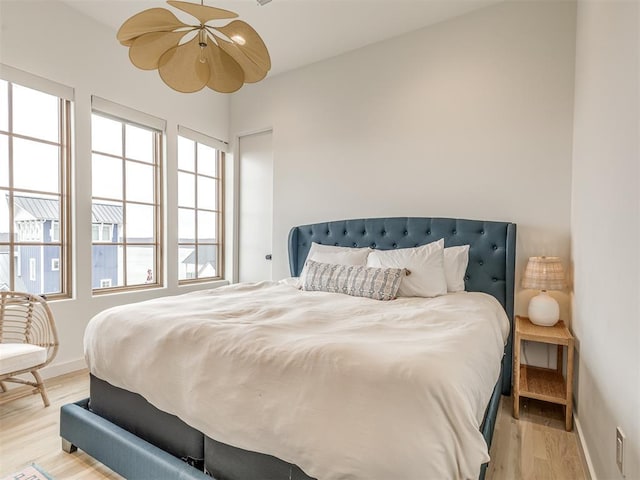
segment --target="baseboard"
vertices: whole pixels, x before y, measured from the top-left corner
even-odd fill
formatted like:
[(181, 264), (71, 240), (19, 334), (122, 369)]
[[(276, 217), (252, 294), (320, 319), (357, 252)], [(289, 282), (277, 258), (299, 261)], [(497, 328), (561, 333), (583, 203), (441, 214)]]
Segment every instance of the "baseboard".
[(594, 469), (584, 436), (583, 432), (578, 416), (574, 414), (574, 423), (577, 433), (580, 446), (588, 471), (591, 480), (597, 480)]
[(40, 374), (44, 379), (48, 379), (87, 368), (87, 366), (84, 358), (79, 358), (77, 359), (59, 363), (55, 362), (40, 370)]

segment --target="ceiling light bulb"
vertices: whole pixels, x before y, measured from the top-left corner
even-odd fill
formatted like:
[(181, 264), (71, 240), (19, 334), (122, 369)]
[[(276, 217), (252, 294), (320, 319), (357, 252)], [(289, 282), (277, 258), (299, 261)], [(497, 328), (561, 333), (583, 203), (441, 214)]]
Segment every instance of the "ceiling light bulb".
[(246, 41), (242, 36), (238, 35), (234, 35), (230, 37), (234, 42), (240, 45), (245, 45)]

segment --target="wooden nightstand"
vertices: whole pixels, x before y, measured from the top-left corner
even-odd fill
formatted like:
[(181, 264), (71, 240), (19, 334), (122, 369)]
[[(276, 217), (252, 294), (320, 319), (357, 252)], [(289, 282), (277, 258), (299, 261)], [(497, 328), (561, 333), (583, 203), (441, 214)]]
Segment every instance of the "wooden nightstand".
[[(560, 404), (565, 406), (565, 427), (568, 432), (572, 429), (572, 405), (574, 338), (562, 320), (552, 327), (539, 326), (532, 324), (527, 317), (516, 316), (514, 351), (514, 376), (513, 393), (514, 401), (513, 414), (515, 418), (519, 418), (520, 397), (527, 397)], [(557, 369), (543, 368), (520, 364), (521, 341), (525, 340), (557, 345)], [(563, 346), (567, 346), (567, 372), (566, 381), (563, 375)]]

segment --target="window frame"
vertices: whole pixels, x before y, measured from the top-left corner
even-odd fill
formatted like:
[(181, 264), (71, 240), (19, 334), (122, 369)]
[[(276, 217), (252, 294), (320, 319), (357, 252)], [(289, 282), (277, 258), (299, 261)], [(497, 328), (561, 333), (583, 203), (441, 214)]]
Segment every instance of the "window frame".
[[(23, 277), (21, 264), (22, 258), (20, 247), (57, 247), (59, 251), (60, 268), (59, 272), (59, 290), (54, 292), (31, 292), (39, 295), (46, 294), (48, 299), (53, 300), (72, 297), (72, 262), (71, 258), (72, 244), (71, 187), (72, 141), (71, 134), (73, 126), (72, 109), (74, 98), (73, 89), (0, 63), (0, 79), (7, 83), (7, 98), (0, 99), (7, 102), (7, 130), (0, 130), (0, 135), (7, 137), (7, 149), (8, 177), (7, 186), (0, 187), (0, 196), (8, 195), (8, 217), (9, 229), (7, 241), (0, 241), (0, 247), (7, 248), (8, 257), (13, 259), (9, 264), (9, 285), (12, 290), (16, 290), (16, 280)], [(56, 192), (24, 188), (16, 188), (14, 184), (14, 142), (17, 139), (58, 147), (58, 172), (59, 178)], [(55, 141), (14, 132), (14, 85), (33, 90), (56, 98), (58, 106), (58, 135)], [(59, 236), (57, 240), (44, 241), (44, 237), (39, 240), (23, 240), (18, 238), (15, 221), (15, 197), (31, 196), (42, 195), (55, 198), (59, 203)], [(40, 278), (40, 286), (44, 290), (44, 278)], [(44, 220), (39, 227), (44, 234)], [(30, 267), (29, 281), (38, 281), (32, 279)]]
[[(194, 176), (194, 207), (181, 206), (178, 202), (177, 207), (178, 216), (181, 209), (193, 211), (195, 227), (193, 242), (180, 242), (179, 226), (177, 234), (178, 240), (177, 244), (178, 252), (185, 247), (194, 247), (195, 263), (194, 277), (180, 278), (180, 267), (178, 263), (178, 285), (181, 286), (216, 281), (224, 279), (225, 249), (225, 214), (224, 203), (225, 193), (224, 189), (225, 181), (225, 164), (226, 150), (220, 141), (213, 138), (179, 125), (176, 140), (177, 144), (181, 137), (193, 142), (194, 156), (194, 167), (192, 171), (179, 168), (179, 149), (177, 149), (176, 160), (176, 174), (186, 173)], [(217, 186), (217, 196), (216, 203), (217, 207), (215, 210), (198, 208), (198, 177), (216, 180)], [(198, 241), (198, 211), (217, 213), (217, 223), (216, 227), (217, 237), (215, 243)], [(216, 247), (216, 276), (199, 277), (198, 269), (198, 251), (200, 246), (212, 245)], [(216, 151), (216, 170), (217, 176), (199, 173), (198, 150), (199, 143)], [(179, 189), (176, 194), (179, 199)], [(177, 259), (180, 263), (180, 254)]]
[[(114, 285), (112, 281), (110, 286), (92, 288), (93, 296), (117, 292), (133, 291), (143, 289), (164, 287), (164, 275), (163, 270), (164, 264), (163, 257), (164, 247), (163, 224), (164, 198), (162, 194), (164, 155), (163, 150), (166, 127), (152, 124), (138, 122), (135, 117), (140, 116), (144, 119), (153, 118), (144, 114), (96, 97), (92, 97), (92, 115), (100, 116), (120, 123), (122, 130), (122, 146), (120, 155), (95, 150), (92, 141), (91, 146), (91, 155), (96, 154), (121, 161), (124, 173), (129, 162), (154, 167), (153, 190), (153, 203), (142, 202), (133, 200), (127, 200), (126, 184), (126, 173), (122, 178), (122, 195), (121, 199), (94, 196), (92, 191), (91, 199), (92, 205), (96, 202), (115, 202), (122, 205), (122, 219), (121, 230), (118, 234), (119, 240), (112, 242), (115, 224), (102, 222), (92, 222), (91, 250), (96, 246), (112, 245), (123, 250), (117, 254), (122, 256), (122, 285)], [(154, 207), (154, 243), (144, 243), (127, 240), (126, 231), (126, 213), (127, 205), (141, 205)], [(153, 282), (147, 283), (127, 284), (127, 251), (129, 246), (154, 247)], [(152, 131), (153, 137), (153, 162), (147, 162), (127, 157), (126, 144), (126, 135), (127, 125)], [(93, 227), (98, 226), (98, 240), (93, 240)], [(109, 229), (109, 239), (103, 239), (104, 227)], [(112, 279), (99, 279), (99, 285), (106, 284), (105, 280)], [(93, 269), (91, 273), (93, 285)], [(92, 121), (91, 129), (95, 128)]]

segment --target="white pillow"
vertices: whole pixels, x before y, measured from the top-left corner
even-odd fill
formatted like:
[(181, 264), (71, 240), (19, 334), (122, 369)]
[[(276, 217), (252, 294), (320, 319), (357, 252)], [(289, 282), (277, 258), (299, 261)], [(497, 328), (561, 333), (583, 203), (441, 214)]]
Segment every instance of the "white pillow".
[(464, 246), (448, 247), (444, 249), (444, 267), (448, 293), (449, 292), (459, 292), (465, 290), (465, 285), (464, 278), (465, 276), (469, 258), (469, 245), (462, 245)]
[(300, 287), (304, 282), (306, 271), (306, 260), (312, 260), (321, 263), (326, 263), (342, 265), (354, 265), (365, 266), (367, 263), (367, 258), (372, 249), (368, 247), (361, 248), (351, 247), (345, 247), (319, 244), (313, 241), (304, 264), (298, 283)]
[(410, 273), (402, 279), (398, 292), (398, 296), (409, 297), (433, 297), (447, 293), (447, 284), (444, 269), (444, 239), (439, 240), (419, 247), (388, 250), (374, 250), (368, 255), (367, 266), (381, 268), (406, 268)]

